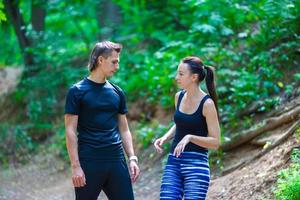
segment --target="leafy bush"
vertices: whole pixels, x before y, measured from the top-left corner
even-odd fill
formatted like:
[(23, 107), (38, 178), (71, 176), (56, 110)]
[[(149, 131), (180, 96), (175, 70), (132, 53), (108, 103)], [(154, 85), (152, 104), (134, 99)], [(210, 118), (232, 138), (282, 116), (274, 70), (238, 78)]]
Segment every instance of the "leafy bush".
[[(299, 65), (299, 32), (300, 6), (298, 1), (283, 0), (276, 2), (267, 0), (255, 1), (228, 0), (222, 1), (169, 1), (163, 2), (122, 0), (114, 2), (120, 7), (123, 20), (110, 39), (124, 44), (124, 49), (121, 60), (121, 68), (114, 80), (120, 84), (130, 95), (128, 100), (133, 101), (137, 98), (142, 98), (149, 103), (154, 104), (160, 103), (166, 110), (173, 105), (173, 95), (177, 90), (174, 80), (179, 59), (192, 54), (200, 56), (206, 64), (216, 66), (217, 70), (218, 93), (220, 97), (220, 107), (222, 118), (230, 126), (234, 121), (238, 112), (246, 107), (254, 101), (270, 99), (260, 107), (265, 111), (276, 105), (278, 101), (269, 97), (285, 90), (290, 90), (290, 84), (283, 81), (283, 69), (291, 69)], [(38, 120), (38, 115), (51, 116), (56, 110), (52, 106), (59, 104), (58, 88), (67, 87), (85, 73), (74, 66), (82, 68), (87, 62), (89, 52), (98, 36), (104, 31), (105, 27), (98, 28), (97, 10), (89, 7), (97, 8), (98, 4), (92, 1), (76, 2), (70, 6), (60, 1), (48, 2), (46, 23), (47, 29), (38, 43), (28, 51), (34, 52), (38, 68), (42, 70), (38, 75), (22, 82), (27, 89), (17, 92), (19, 100), (25, 97), (34, 99), (34, 103), (25, 99), (31, 120)], [(1, 33), (4, 38), (8, 38), (6, 46), (14, 46), (17, 40), (12, 35), (12, 28), (6, 25)], [(14, 53), (17, 57), (11, 60), (10, 53), (3, 52), (3, 62), (10, 64), (21, 61), (20, 54)], [(36, 33), (28, 26), (28, 35), (32, 38), (36, 38)], [(28, 8), (27, 4), (22, 2), (23, 7)], [(12, 53), (19, 49), (11, 49)], [(67, 12), (58, 12), (63, 9)], [(61, 30), (66, 30), (63, 35)], [(50, 91), (49, 95), (44, 91)]]
[[(138, 143), (142, 145), (144, 149), (145, 147), (146, 149), (149, 145), (153, 144), (154, 140), (162, 136), (168, 131), (169, 127), (161, 124), (157, 121), (155, 121), (155, 120), (150, 123), (152, 124), (146, 123), (148, 124), (142, 123), (139, 124), (136, 133), (137, 131), (137, 137)], [(167, 143), (166, 148), (169, 148)]]
[(276, 200), (299, 200), (300, 198), (300, 173), (299, 175), (300, 167), (300, 150), (298, 149), (294, 149), (291, 156), (292, 160), (292, 164), (288, 168), (281, 171), (280, 171), (279, 175), (279, 179), (278, 179), (276, 184), (277, 186), (275, 191), (274, 192)]
[[(180, 59), (188, 55), (198, 55), (204, 60), (206, 64), (216, 66), (217, 70), (218, 93), (220, 97), (220, 106), (222, 118), (230, 126), (236, 119), (237, 113), (246, 108), (250, 104), (255, 101), (263, 100), (260, 111), (267, 111), (279, 103), (278, 99), (269, 97), (289, 88), (289, 83), (277, 84), (283, 81), (284, 75), (283, 70), (299, 67), (299, 54), (290, 49), (299, 49), (299, 31), (300, 7), (299, 2), (284, 0), (278, 2), (263, 0), (258, 2), (233, 0), (221, 1), (198, 1), (194, 0), (165, 2), (151, 2), (147, 1), (135, 2), (129, 0), (115, 1), (123, 10), (124, 23), (120, 28), (120, 34), (125, 35), (133, 34), (123, 42), (127, 50), (123, 60), (126, 67), (120, 70), (120, 83), (130, 94), (134, 94), (131, 99), (132, 100), (139, 96), (146, 99), (149, 103), (159, 103), (168, 110), (173, 104), (173, 95), (177, 90), (173, 80), (176, 73), (176, 69)], [(142, 50), (136, 49), (137, 45), (142, 47)]]
[(62, 123), (57, 123), (56, 127), (54, 128), (55, 132), (54, 136), (53, 136), (49, 142), (50, 144), (46, 147), (52, 154), (62, 158), (65, 160), (67, 160), (69, 159), (67, 150), (66, 146), (65, 131), (64, 124)]
[(31, 136), (30, 138), (27, 131), (28, 129), (29, 128), (23, 125), (17, 125), (4, 123), (0, 125), (0, 142), (1, 140), (0, 147), (1, 151), (0, 152), (0, 162), (4, 167), (8, 166), (11, 162), (25, 162), (29, 159), (27, 155), (33, 152), (33, 151), (36, 147), (36, 143), (32, 141)]

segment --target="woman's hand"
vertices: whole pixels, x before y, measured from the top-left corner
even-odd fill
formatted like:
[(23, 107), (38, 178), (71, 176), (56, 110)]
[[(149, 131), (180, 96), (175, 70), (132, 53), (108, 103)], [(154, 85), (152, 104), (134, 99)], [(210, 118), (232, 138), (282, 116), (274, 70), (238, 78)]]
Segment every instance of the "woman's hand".
[(190, 141), (191, 135), (186, 135), (177, 145), (174, 150), (173, 155), (174, 156), (179, 157), (182, 152), (184, 151), (185, 147)]
[(163, 137), (156, 139), (154, 143), (155, 149), (156, 149), (158, 153), (162, 153), (163, 152), (163, 148), (162, 145), (168, 140), (164, 137)]

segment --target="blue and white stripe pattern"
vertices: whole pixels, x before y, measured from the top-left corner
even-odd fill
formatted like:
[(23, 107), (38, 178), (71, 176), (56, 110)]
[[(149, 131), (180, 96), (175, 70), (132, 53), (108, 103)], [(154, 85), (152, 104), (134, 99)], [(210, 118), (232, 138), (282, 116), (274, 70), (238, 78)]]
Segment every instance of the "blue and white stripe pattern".
[(205, 200), (207, 192), (209, 186), (210, 176), (210, 171), (208, 161), (208, 156), (207, 152), (202, 153), (198, 152), (182, 152), (180, 156), (177, 158), (171, 154), (169, 154), (168, 161), (164, 171), (161, 188), (160, 195), (160, 200), (180, 200), (184, 197), (185, 200)]

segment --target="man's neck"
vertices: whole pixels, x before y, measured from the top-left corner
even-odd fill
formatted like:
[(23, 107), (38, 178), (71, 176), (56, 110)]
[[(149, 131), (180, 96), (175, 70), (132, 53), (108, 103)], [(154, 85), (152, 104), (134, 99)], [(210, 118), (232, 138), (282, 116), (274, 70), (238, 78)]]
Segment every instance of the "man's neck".
[(88, 79), (92, 80), (93, 82), (100, 83), (104, 83), (106, 81), (106, 77), (102, 74), (100, 73), (96, 73), (96, 71), (93, 71), (93, 73), (92, 71), (88, 77)]

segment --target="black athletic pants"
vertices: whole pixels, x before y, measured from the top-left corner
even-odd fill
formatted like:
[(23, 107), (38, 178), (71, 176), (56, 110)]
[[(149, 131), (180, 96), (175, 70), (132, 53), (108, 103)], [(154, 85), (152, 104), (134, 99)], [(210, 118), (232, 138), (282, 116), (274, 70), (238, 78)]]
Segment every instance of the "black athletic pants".
[(97, 200), (98, 197), (102, 189), (104, 191), (109, 200), (134, 200), (133, 191), (130, 177), (126, 163), (124, 159), (117, 161), (85, 161), (81, 160), (80, 163), (83, 170), (85, 174), (86, 180), (86, 185), (83, 187), (76, 187), (75, 190), (76, 200)]

